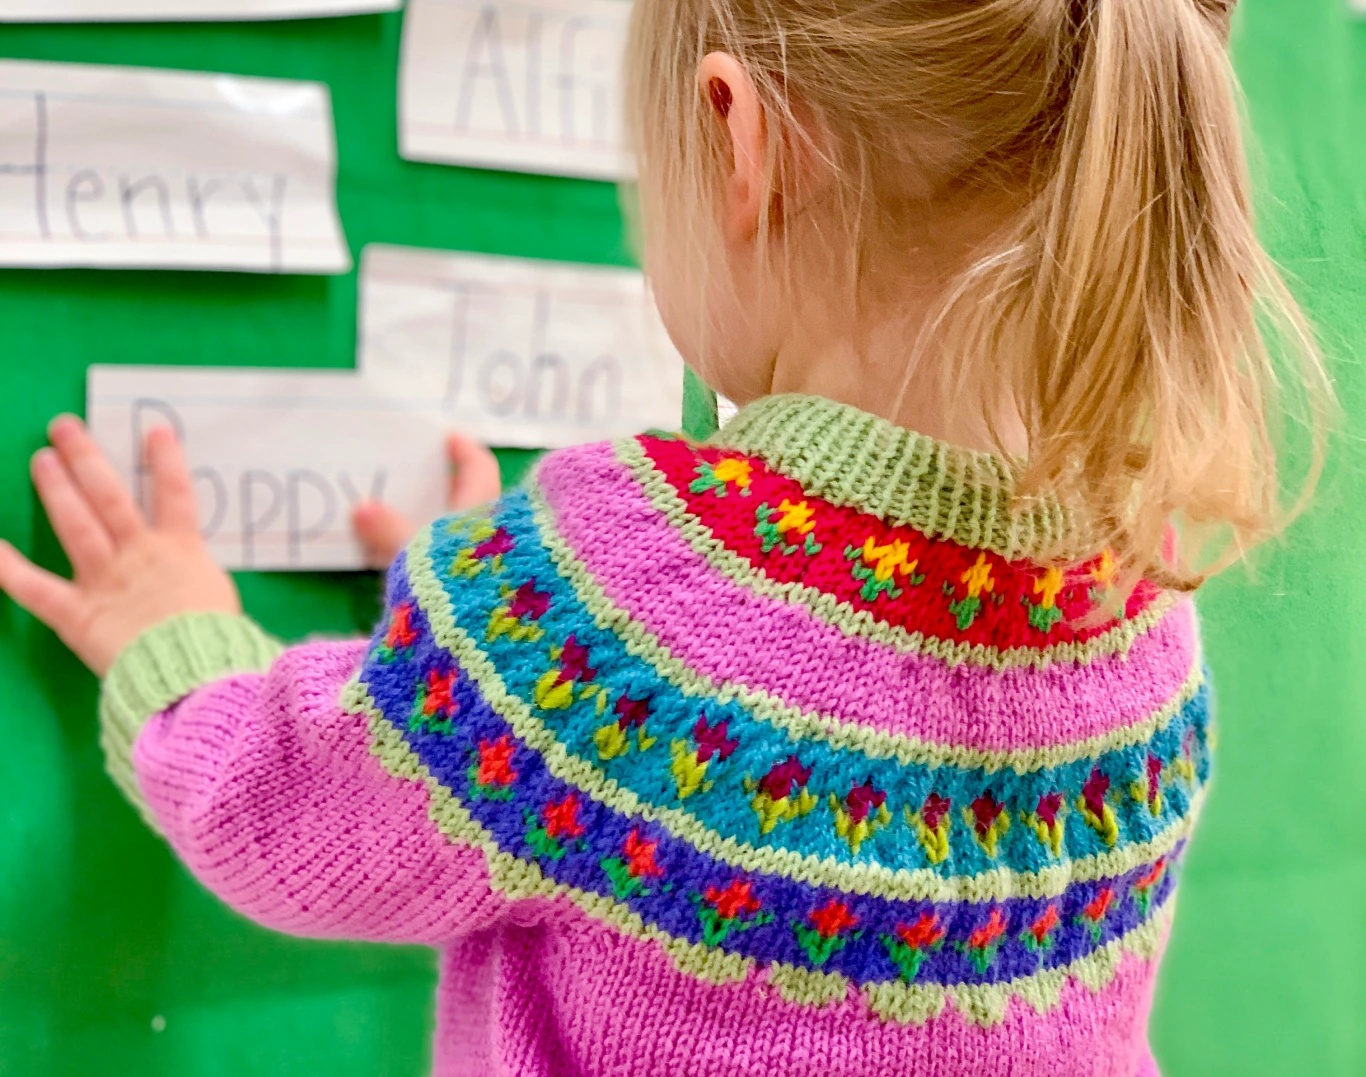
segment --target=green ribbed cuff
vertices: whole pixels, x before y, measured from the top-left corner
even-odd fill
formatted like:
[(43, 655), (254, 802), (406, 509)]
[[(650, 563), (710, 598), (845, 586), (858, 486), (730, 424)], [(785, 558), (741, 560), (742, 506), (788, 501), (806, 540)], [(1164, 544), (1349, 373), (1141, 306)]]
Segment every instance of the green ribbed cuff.
[(117, 786), (149, 822), (153, 822), (137, 784), (132, 758), (134, 743), (147, 721), (200, 687), (233, 674), (265, 671), (285, 647), (244, 616), (220, 613), (189, 613), (172, 617), (146, 630), (121, 652), (103, 682), (99, 707), (102, 746), (106, 757), (106, 769)]

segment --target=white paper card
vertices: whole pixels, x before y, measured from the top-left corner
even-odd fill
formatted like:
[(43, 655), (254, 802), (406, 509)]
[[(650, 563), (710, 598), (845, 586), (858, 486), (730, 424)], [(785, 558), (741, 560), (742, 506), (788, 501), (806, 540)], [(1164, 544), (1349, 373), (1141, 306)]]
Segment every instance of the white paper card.
[(309, 273), (344, 273), (352, 265), (335, 207), (335, 146), (328, 89), (320, 84), (89, 65), (0, 62), (0, 265), (199, 268)]
[(339, 15), (398, 10), (402, 0), (0, 0), (0, 22), (20, 22), (170, 20), (247, 20)]
[(409, 159), (612, 180), (629, 178), (633, 170), (623, 142), (621, 71), (630, 6), (628, 0), (409, 0), (403, 35), (400, 88), (400, 136), (402, 156)]
[(639, 271), (369, 245), (362, 255), (359, 371), (364, 378), (387, 390), (439, 402), (450, 425), (493, 445), (551, 448), (630, 435), (648, 428), (678, 429), (682, 405), (683, 364), (666, 334)]
[(443, 512), (446, 478), (442, 416), (423, 402), (381, 397), (350, 372), (300, 373), (243, 369), (200, 369), (93, 365), (89, 370), (87, 412), (91, 432), (146, 508), (151, 509), (151, 486), (140, 452), (147, 430), (169, 424), (180, 434), (193, 472), (203, 533), (218, 563), (233, 569), (346, 569), (363, 567), (363, 556), (350, 528), (350, 508), (363, 497), (378, 497), (418, 522), (428, 522)]

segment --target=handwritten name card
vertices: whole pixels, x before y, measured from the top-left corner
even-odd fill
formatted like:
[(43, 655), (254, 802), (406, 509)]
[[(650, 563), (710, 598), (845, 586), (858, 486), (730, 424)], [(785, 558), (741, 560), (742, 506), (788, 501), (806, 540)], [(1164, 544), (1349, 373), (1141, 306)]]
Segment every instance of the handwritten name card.
[(352, 265), (335, 206), (335, 147), (329, 94), (320, 84), (113, 67), (0, 61), (0, 265), (198, 268), (305, 273), (342, 273)]
[(509, 170), (615, 180), (631, 177), (632, 165), (623, 144), (621, 70), (630, 4), (620, 0), (409, 0), (403, 36), (400, 90), (400, 143), (404, 158)]
[(370, 245), (362, 254), (359, 374), (378, 387), (439, 402), (448, 424), (496, 446), (556, 447), (625, 436), (650, 428), (677, 429), (681, 415), (683, 367), (665, 332), (639, 271)]
[(230, 569), (284, 570), (361, 568), (365, 562), (350, 525), (351, 508), (364, 497), (380, 498), (420, 523), (433, 519), (443, 510), (446, 479), (442, 415), (429, 402), (383, 395), (348, 371), (299, 373), (276, 370), (95, 366), (88, 373), (87, 416), (91, 432), (147, 510), (151, 508), (151, 486), (141, 452), (147, 430), (168, 425), (181, 437), (192, 470), (203, 534), (217, 562)]

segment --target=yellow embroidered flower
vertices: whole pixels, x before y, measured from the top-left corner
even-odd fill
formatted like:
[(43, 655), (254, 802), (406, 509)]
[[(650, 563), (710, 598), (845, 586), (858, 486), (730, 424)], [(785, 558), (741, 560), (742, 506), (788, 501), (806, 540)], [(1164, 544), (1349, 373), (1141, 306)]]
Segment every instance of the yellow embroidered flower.
[(1118, 568), (1112, 553), (1108, 549), (1103, 552), (1095, 565), (1091, 568), (1091, 576), (1103, 587), (1108, 587), (1116, 577)]
[(1033, 593), (1041, 596), (1040, 606), (1045, 609), (1054, 609), (1058, 595), (1062, 589), (1064, 582), (1063, 572), (1057, 567), (1049, 567), (1043, 576), (1035, 580), (1033, 586)]
[(912, 575), (918, 564), (918, 559), (908, 559), (909, 545), (906, 541), (894, 540), (886, 545), (878, 546), (873, 538), (869, 537), (864, 544), (862, 555), (864, 562), (874, 568), (873, 578), (880, 583), (890, 579), (895, 571), (904, 576)]
[(809, 534), (815, 528), (814, 511), (804, 500), (794, 504), (785, 498), (779, 505), (780, 518), (775, 522), (778, 532), (785, 535), (788, 531), (795, 531), (799, 534), (804, 535)]
[(991, 575), (991, 566), (987, 563), (984, 551), (979, 556), (975, 564), (961, 574), (960, 580), (967, 585), (969, 598), (979, 598), (983, 591), (990, 593), (994, 591), (994, 581)]
[(713, 472), (716, 479), (724, 483), (734, 482), (741, 489), (747, 489), (751, 483), (751, 464), (748, 460), (735, 458), (726, 458), (716, 464)]

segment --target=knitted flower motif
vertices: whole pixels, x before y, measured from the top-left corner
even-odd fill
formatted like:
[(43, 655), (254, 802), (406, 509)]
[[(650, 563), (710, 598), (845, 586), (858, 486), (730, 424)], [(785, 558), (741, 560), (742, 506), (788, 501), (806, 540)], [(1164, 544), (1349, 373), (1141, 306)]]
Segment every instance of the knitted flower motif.
[(404, 602), (393, 609), (382, 645), (377, 650), (377, 659), (387, 665), (399, 658), (409, 659), (412, 654), (411, 649), (417, 640), (418, 634), (411, 624), (415, 608), (412, 602)]
[(974, 836), (979, 846), (993, 859), (997, 854), (997, 846), (1000, 838), (1010, 830), (1010, 817), (1004, 806), (989, 793), (983, 793), (973, 800), (969, 808), (963, 810), (964, 821), (972, 827)]
[(1166, 875), (1168, 868), (1168, 861), (1165, 856), (1160, 858), (1142, 875), (1131, 884), (1131, 893), (1142, 916), (1147, 917), (1154, 891)]
[[(824, 547), (814, 539), (814, 510), (804, 501), (793, 503), (784, 498), (776, 511), (766, 503), (760, 505), (756, 511), (755, 535), (761, 539), (762, 552), (767, 554), (775, 547), (780, 547), (785, 557), (801, 550), (808, 556), (816, 555)], [(803, 540), (799, 546), (789, 540), (798, 538)]]
[[(994, 592), (995, 586), (991, 566), (987, 561), (985, 552), (980, 552), (976, 562), (961, 574), (959, 581), (967, 586), (967, 593), (965, 597), (950, 602), (949, 611), (956, 619), (957, 626), (960, 631), (966, 631), (973, 623), (983, 608), (982, 595)], [(946, 594), (952, 595), (955, 591), (951, 584), (945, 583)]]
[(511, 786), (518, 776), (511, 765), (516, 750), (509, 734), (504, 734), (497, 741), (481, 740), (477, 760), (467, 771), (472, 797), (478, 799), (506, 801), (512, 799), (513, 793)]
[(504, 636), (516, 642), (536, 642), (542, 638), (543, 632), (535, 623), (548, 612), (551, 597), (548, 593), (537, 591), (534, 579), (525, 582), (515, 589), (504, 587), (502, 593), (504, 601), (492, 611), (486, 633), (487, 642), (492, 643)]
[(1196, 771), (1195, 765), (1196, 735), (1195, 728), (1190, 728), (1184, 738), (1181, 752), (1170, 764), (1171, 772), (1192, 787), (1195, 785)]
[(1041, 843), (1048, 847), (1055, 857), (1061, 855), (1064, 832), (1064, 823), (1060, 816), (1066, 810), (1061, 792), (1054, 791), (1040, 796), (1034, 811), (1027, 814), (1022, 813), (1021, 818), (1031, 829)]
[(1053, 933), (1060, 922), (1060, 918), (1056, 904), (1050, 904), (1045, 911), (1032, 922), (1020, 936), (1021, 940), (1032, 953), (1041, 954), (1053, 947)]
[(745, 458), (725, 457), (714, 465), (704, 461), (699, 461), (696, 466), (697, 476), (689, 486), (690, 493), (701, 495), (711, 492), (717, 497), (725, 497), (732, 482), (743, 497), (751, 495), (752, 464)]
[(580, 686), (578, 699), (596, 697), (598, 714), (605, 710), (606, 694), (600, 687), (591, 686), (597, 675), (597, 670), (589, 665), (589, 650), (577, 642), (576, 634), (567, 638), (562, 646), (551, 648), (550, 655), (559, 665), (544, 672), (537, 681), (533, 695), (536, 705), (545, 710), (565, 710), (574, 703), (576, 686)]
[(1085, 926), (1092, 937), (1093, 943), (1098, 945), (1104, 928), (1104, 922), (1114, 902), (1114, 890), (1108, 885), (1101, 889), (1093, 900), (1086, 905), (1076, 922)]
[(871, 603), (884, 594), (893, 599), (899, 598), (903, 592), (894, 582), (898, 575), (915, 585), (922, 583), (925, 576), (914, 574), (919, 560), (910, 558), (910, 545), (902, 540), (894, 540), (879, 546), (871, 535), (861, 548), (851, 545), (846, 547), (845, 558), (852, 562), (851, 571), (854, 578), (862, 584), (859, 594), (864, 601)]
[(988, 922), (973, 931), (965, 941), (958, 944), (958, 949), (972, 961), (980, 974), (984, 974), (995, 958), (1007, 932), (1007, 921), (999, 908), (992, 908)]
[(811, 926), (794, 921), (793, 928), (796, 936), (814, 965), (823, 965), (832, 955), (845, 947), (852, 938), (857, 938), (860, 933), (849, 934), (858, 922), (846, 903), (831, 898), (825, 905), (809, 913), (807, 918)]
[(1118, 566), (1111, 550), (1104, 550), (1101, 555), (1092, 565), (1089, 573), (1094, 584), (1089, 591), (1089, 596), (1092, 602), (1099, 603), (1105, 600), (1118, 574)]
[(493, 528), (491, 524), (486, 523), (473, 530), (470, 536), (471, 544), (463, 548), (458, 552), (450, 570), (453, 575), (468, 578), (475, 578), (487, 567), (496, 572), (501, 572), (503, 567), (502, 560), (503, 555), (514, 550), (515, 542), (509, 532), (503, 527)]
[(600, 863), (611, 881), (616, 896), (623, 900), (637, 896), (648, 896), (651, 892), (646, 888), (645, 880), (662, 877), (665, 871), (656, 863), (655, 856), (659, 842), (644, 839), (637, 826), (625, 839), (620, 856), (605, 859)]
[(738, 746), (739, 741), (728, 737), (728, 721), (722, 720), (714, 726), (709, 725), (704, 716), (698, 719), (692, 733), (693, 745), (682, 739), (671, 742), (671, 769), (680, 799), (685, 799), (700, 790), (707, 792), (713, 784), (705, 780), (708, 769), (713, 759), (726, 760)]
[(563, 858), (567, 851), (562, 839), (579, 839), (586, 833), (586, 828), (578, 817), (580, 804), (577, 793), (569, 793), (562, 800), (547, 804), (542, 810), (540, 820), (531, 812), (525, 813), (528, 826), (527, 842), (537, 854), (555, 860)]
[(1118, 827), (1116, 815), (1107, 801), (1107, 794), (1110, 787), (1110, 779), (1097, 767), (1092, 772), (1084, 786), (1081, 797), (1077, 800), (1077, 806), (1084, 820), (1096, 831), (1107, 846), (1114, 846), (1118, 836)]
[(419, 685), (409, 723), (409, 730), (416, 731), (450, 733), (452, 719), (459, 710), (459, 702), (452, 696), (458, 680), (458, 674), (453, 671), (443, 674), (434, 669), (429, 671), (426, 681)]
[(753, 883), (749, 880), (734, 879), (725, 889), (711, 886), (702, 894), (693, 896), (703, 930), (702, 942), (708, 946), (716, 946), (723, 942), (732, 931), (744, 931), (772, 922), (773, 914), (763, 910), (762, 902), (753, 892)]
[(841, 803), (832, 793), (829, 799), (831, 809), (835, 816), (836, 834), (847, 842), (853, 855), (857, 855), (862, 843), (883, 827), (891, 822), (891, 815), (886, 805), (886, 793), (874, 788), (870, 780), (859, 786), (854, 786)]
[(812, 767), (803, 767), (798, 756), (792, 755), (782, 762), (776, 763), (758, 783), (746, 782), (746, 790), (754, 793), (751, 806), (758, 816), (761, 833), (768, 834), (781, 822), (790, 821), (808, 814), (817, 804), (816, 798), (805, 788), (813, 773)]
[(1062, 611), (1057, 608), (1056, 601), (1064, 585), (1064, 574), (1058, 567), (1050, 567), (1033, 584), (1033, 593), (1041, 597), (1037, 603), (1029, 603), (1029, 624), (1039, 632), (1048, 633), (1063, 617)]
[(882, 935), (881, 940), (898, 969), (901, 979), (908, 984), (914, 981), (922, 965), (929, 955), (942, 949), (946, 933), (935, 912), (931, 911), (922, 914), (914, 925), (897, 925), (894, 935)]
[(642, 753), (657, 744), (657, 739), (648, 736), (645, 729), (645, 723), (650, 713), (651, 697), (635, 699), (625, 694), (618, 699), (614, 711), (616, 719), (595, 732), (594, 739), (600, 758), (605, 761), (624, 755), (630, 750), (630, 731), (635, 728), (637, 746)]
[(1144, 777), (1132, 782), (1129, 789), (1134, 800), (1147, 806), (1151, 815), (1155, 817), (1161, 816), (1163, 809), (1162, 778), (1164, 765), (1158, 757), (1150, 753), (1147, 757)]
[(950, 816), (951, 800), (931, 791), (918, 812), (912, 812), (908, 806), (905, 810), (907, 821), (913, 826), (931, 864), (937, 865), (948, 858), (950, 851), (949, 837), (951, 821)]

